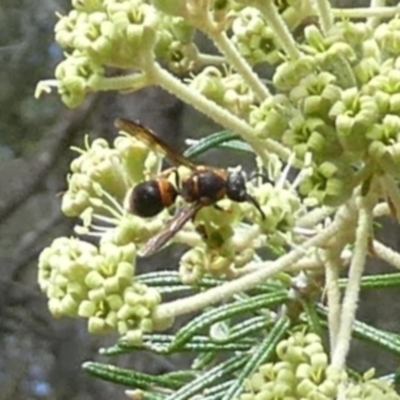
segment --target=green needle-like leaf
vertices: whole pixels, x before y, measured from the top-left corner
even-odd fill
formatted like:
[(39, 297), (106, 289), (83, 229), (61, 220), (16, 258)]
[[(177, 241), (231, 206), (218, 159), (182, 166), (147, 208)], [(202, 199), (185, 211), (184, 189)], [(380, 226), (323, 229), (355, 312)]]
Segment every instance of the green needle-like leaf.
[[(239, 141), (240, 136), (229, 131), (226, 130), (224, 131), (217, 132), (201, 139), (195, 144), (191, 146), (184, 152), (184, 156), (190, 158), (194, 158), (202, 154), (211, 149), (221, 146), (231, 148), (236, 150), (240, 150), (249, 152), (253, 152), (252, 148), (246, 143), (240, 140)], [(228, 143), (233, 142), (235, 143)]]
[(238, 315), (242, 315), (247, 312), (258, 312), (263, 309), (271, 306), (285, 302), (288, 298), (288, 294), (287, 291), (278, 291), (276, 292), (254, 296), (242, 301), (224, 305), (210, 310), (193, 319), (176, 334), (176, 339), (172, 346), (174, 348), (179, 348), (192, 338), (195, 334), (210, 326), (218, 321), (223, 320)]
[(176, 336), (170, 335), (144, 334), (142, 345), (133, 345), (130, 343), (122, 340), (117, 344), (108, 348), (100, 350), (100, 354), (110, 356), (130, 353), (136, 350), (148, 350), (160, 354), (168, 354), (180, 351), (194, 351), (198, 352), (221, 351), (225, 352), (230, 351), (246, 351), (254, 344), (254, 340), (248, 337), (243, 338), (230, 343), (218, 343), (212, 340), (207, 336), (195, 336), (178, 349), (172, 345)]
[(188, 384), (184, 386), (172, 395), (165, 400), (181, 400), (192, 399), (196, 394), (200, 393), (203, 389), (211, 387), (215, 382), (223, 380), (223, 378), (227, 377), (242, 367), (246, 362), (248, 358), (245, 355), (241, 354), (221, 363), (215, 367), (209, 370), (205, 373), (201, 375), (196, 379)]
[(233, 343), (238, 340), (244, 338), (249, 338), (253, 334), (270, 327), (274, 323), (272, 319), (265, 316), (256, 316), (258, 317), (250, 318), (230, 328), (229, 335), (223, 338), (213, 338), (214, 341), (218, 341), (218, 343)]
[[(375, 328), (367, 324), (360, 321), (355, 321), (353, 325), (353, 331), (354, 337), (358, 338), (377, 345), (385, 349), (390, 351), (395, 354), (400, 355), (400, 337), (395, 334)], [(327, 313), (327, 309), (320, 305), (317, 308), (317, 312), (322, 315), (326, 318)], [(326, 319), (322, 321), (323, 326), (327, 326)]]
[(151, 389), (155, 386), (158, 386), (175, 390), (182, 386), (182, 381), (159, 375), (155, 376), (126, 369), (107, 364), (105, 364), (94, 362), (85, 362), (82, 367), (86, 371), (92, 375), (104, 380), (129, 387), (147, 390)]
[[(375, 275), (365, 276), (361, 279), (361, 283), (360, 285), (362, 289), (380, 289), (394, 287), (400, 287), (400, 273), (390, 273), (388, 274), (381, 274)], [(346, 287), (348, 280), (346, 279), (339, 279), (339, 286), (342, 288)]]
[(238, 397), (242, 390), (244, 380), (251, 374), (256, 371), (258, 367), (268, 359), (274, 351), (277, 344), (285, 334), (290, 325), (290, 321), (284, 314), (277, 322), (265, 339), (261, 343), (260, 345), (255, 348), (245, 366), (241, 370), (237, 378), (225, 393), (222, 400), (230, 400)]

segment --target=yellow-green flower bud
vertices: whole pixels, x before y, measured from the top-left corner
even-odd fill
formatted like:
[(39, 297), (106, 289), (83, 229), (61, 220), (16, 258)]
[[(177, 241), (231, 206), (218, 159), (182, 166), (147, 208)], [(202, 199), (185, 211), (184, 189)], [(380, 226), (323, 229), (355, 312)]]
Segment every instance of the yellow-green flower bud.
[(133, 289), (128, 288), (124, 293), (124, 300), (126, 303), (127, 304), (131, 306), (136, 306), (136, 305), (141, 303), (143, 298), (142, 297), (141, 295), (132, 290)]
[(390, 96), (390, 112), (393, 113), (398, 114), (400, 111), (400, 93), (395, 93)]
[(287, 361), (294, 364), (302, 362), (306, 360), (302, 347), (296, 345), (292, 345), (287, 342), (282, 341), (278, 345), (276, 351), (278, 355), (282, 360)]
[(187, 284), (192, 284), (202, 277), (207, 267), (208, 262), (206, 256), (204, 248), (199, 247), (195, 247), (187, 251), (181, 258), (179, 266), (179, 272), (182, 283)]
[(278, 380), (284, 382), (290, 386), (292, 388), (296, 381), (296, 377), (294, 369), (288, 368), (280, 368), (276, 373), (276, 380)]
[(332, 381), (327, 377), (322, 383), (318, 385), (318, 391), (329, 399), (333, 399), (336, 398), (338, 391), (338, 384)]
[(316, 51), (321, 52), (325, 51), (326, 49), (325, 39), (321, 32), (316, 25), (312, 24), (305, 27), (304, 32), (305, 39), (308, 44), (313, 47)]
[(121, 291), (121, 287), (119, 278), (116, 276), (111, 276), (107, 278), (106, 278), (103, 285), (104, 289), (107, 294), (118, 293)]
[(274, 383), (274, 387), (273, 391), (274, 395), (276, 398), (287, 399), (287, 398), (293, 391), (292, 386), (285, 382), (281, 381), (275, 381)]
[(85, 80), (83, 78), (75, 76), (70, 76), (72, 77), (67, 77), (60, 81), (58, 89), (62, 102), (68, 107), (72, 109), (77, 107), (83, 103), (87, 89)]
[[(72, 281), (68, 280), (68, 282), (64, 283), (63, 281), (62, 285), (66, 286), (66, 293), (70, 294), (71, 295), (76, 299), (82, 299), (86, 296), (87, 292), (87, 286), (82, 283), (77, 281), (77, 282)], [(56, 277), (59, 278), (59, 276)]]
[(137, 304), (132, 309), (133, 314), (141, 319), (142, 319), (149, 316), (150, 314), (150, 312), (148, 308), (143, 305)]
[(211, 66), (208, 66), (201, 72), (194, 77), (189, 83), (189, 87), (199, 92), (208, 98), (208, 99), (212, 100), (221, 106), (223, 103), (223, 99), (225, 88), (222, 77), (222, 73), (215, 67)]
[(85, 283), (89, 289), (93, 289), (98, 288), (103, 286), (104, 282), (104, 278), (98, 271), (92, 270), (94, 271), (91, 271), (87, 274), (85, 279)]
[(371, 58), (365, 58), (361, 60), (358, 64), (353, 67), (353, 70), (357, 79), (360, 84), (364, 84), (368, 83), (371, 79), (379, 73), (380, 66), (378, 60)]
[(295, 374), (296, 378), (302, 380), (307, 379), (311, 379), (311, 378), (313, 371), (311, 365), (304, 363), (302, 363), (297, 366)]
[(319, 341), (313, 341), (305, 347), (304, 348), (304, 353), (309, 357), (310, 357), (316, 354), (320, 354), (323, 353), (324, 355), (324, 350), (321, 342)]
[(61, 300), (60, 306), (61, 306), (62, 313), (65, 315), (71, 316), (75, 316), (78, 310), (79, 304), (70, 294), (66, 294)]
[(107, 295), (103, 287), (98, 287), (100, 288), (93, 289), (88, 292), (88, 298), (92, 301), (96, 302), (100, 302), (106, 299)]
[[(318, 353), (310, 355), (309, 354), (310, 360), (310, 364), (311, 364), (313, 368), (324, 369), (327, 367), (329, 362), (328, 357), (325, 353), (321, 352), (318, 352)], [(304, 350), (307, 351), (307, 349)]]
[(118, 320), (127, 321), (131, 319), (133, 315), (133, 308), (129, 305), (126, 303), (117, 311)]
[(347, 21), (342, 23), (340, 27), (342, 28), (343, 35), (345, 40), (353, 46), (356, 47), (356, 45), (362, 45), (366, 40), (370, 38), (372, 34), (372, 30), (370, 26), (363, 22), (353, 22)]
[(85, 300), (80, 303), (77, 314), (81, 317), (88, 318), (95, 316), (95, 314), (97, 310), (96, 304), (92, 302), (87, 300)]
[(116, 329), (118, 324), (117, 312), (115, 311), (109, 311), (105, 317), (105, 322), (109, 329)]
[(123, 300), (120, 294), (112, 294), (114, 295), (109, 295), (107, 298), (107, 302), (111, 310), (116, 311), (117, 311), (121, 308), (123, 304)]
[(147, 289), (144, 295), (144, 302), (147, 308), (152, 309), (156, 307), (157, 305), (161, 303), (161, 296), (157, 289), (151, 288), (147, 288)]
[(318, 386), (314, 383), (313, 383), (311, 379), (304, 378), (301, 381), (297, 386), (296, 390), (300, 398), (308, 398), (309, 394), (318, 390)]
[(376, 103), (378, 110), (378, 112), (382, 115), (388, 114), (389, 110), (390, 102), (390, 98), (391, 96), (383, 91), (379, 90), (377, 90), (373, 95), (373, 97)]
[(135, 268), (133, 264), (125, 261), (123, 261), (118, 263), (115, 274), (121, 285), (128, 286), (132, 280), (133, 277), (135, 272)]
[(225, 274), (228, 270), (232, 263), (232, 260), (229, 258), (223, 257), (216, 254), (211, 254), (209, 264), (207, 267), (207, 272), (208, 272), (214, 275), (220, 275)]
[(250, 247), (240, 251), (239, 253), (235, 254), (234, 260), (233, 260), (235, 268), (239, 269), (242, 268), (250, 262), (254, 257), (255, 253), (255, 249)]
[(263, 374), (257, 372), (253, 374), (246, 380), (246, 387), (248, 391), (256, 392), (260, 391), (265, 382), (265, 378), (264, 378)]
[(274, 38), (273, 30), (269, 28), (260, 11), (252, 7), (246, 7), (240, 11), (232, 23), (232, 41), (236, 46), (241, 54), (248, 60), (250, 64), (254, 64), (268, 60), (268, 55), (276, 49)]
[(267, 138), (280, 139), (282, 135), (288, 126), (288, 121), (289, 117), (294, 111), (293, 107), (286, 95), (277, 94), (266, 99), (260, 106), (255, 108), (250, 112), (249, 119), (251, 125), (255, 128), (255, 132), (257, 136), (263, 139)]
[(88, 329), (89, 333), (97, 334), (101, 334), (105, 333), (109, 331), (109, 328), (106, 323), (104, 319), (99, 317), (94, 316), (89, 318), (88, 323)]
[(199, 57), (199, 53), (197, 48), (194, 43), (183, 43), (179, 41), (172, 41), (168, 49), (168, 52), (162, 60), (167, 64), (168, 69), (178, 74), (183, 74), (194, 69)]
[(397, 56), (400, 51), (400, 35), (398, 34), (399, 30), (399, 23), (398, 18), (392, 18), (389, 23), (380, 23), (374, 31), (374, 37), (380, 46), (383, 51), (388, 54)]
[(133, 345), (139, 345), (142, 343), (143, 339), (143, 332), (139, 329), (130, 329), (130, 330), (123, 332), (125, 333), (124, 338), (127, 342)]
[(48, 302), (48, 307), (51, 314), (56, 318), (60, 318), (64, 316), (65, 316), (61, 307), (61, 302), (58, 298), (52, 297), (51, 297)]
[(139, 326), (141, 331), (144, 332), (152, 332), (153, 330), (153, 321), (149, 318), (145, 318), (141, 320)]
[(316, 66), (316, 62), (314, 58), (309, 56), (303, 56), (297, 60), (285, 62), (278, 66), (275, 73), (273, 78), (273, 82), (277, 89), (284, 91), (289, 90), (298, 85), (301, 79), (306, 76), (314, 70)]

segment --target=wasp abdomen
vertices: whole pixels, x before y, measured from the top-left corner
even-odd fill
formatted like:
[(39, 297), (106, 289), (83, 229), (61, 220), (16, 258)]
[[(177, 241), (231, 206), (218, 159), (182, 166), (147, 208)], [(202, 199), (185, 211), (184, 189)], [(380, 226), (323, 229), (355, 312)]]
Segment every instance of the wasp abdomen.
[(152, 217), (158, 214), (165, 208), (170, 206), (174, 203), (177, 196), (177, 192), (174, 186), (166, 179), (159, 179), (157, 180), (151, 180), (140, 183), (133, 188), (128, 200), (128, 208), (131, 213), (143, 217)]

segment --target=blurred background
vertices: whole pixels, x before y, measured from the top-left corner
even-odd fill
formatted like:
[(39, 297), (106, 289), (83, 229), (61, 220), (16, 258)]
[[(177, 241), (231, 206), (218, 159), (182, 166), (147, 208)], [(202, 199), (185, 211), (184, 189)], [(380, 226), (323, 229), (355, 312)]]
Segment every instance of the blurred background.
[[(67, 110), (61, 103), (57, 95), (47, 95), (38, 100), (33, 97), (36, 84), (39, 80), (53, 78), (55, 65), (62, 59), (62, 53), (53, 38), (53, 28), (56, 22), (56, 12), (67, 13), (70, 8), (70, 1), (43, 0), (36, 2), (25, 0), (0, 0), (0, 282), (0, 399), (55, 399), (60, 400), (125, 399), (123, 388), (100, 382), (83, 373), (80, 367), (83, 361), (103, 359), (96, 353), (100, 347), (113, 343), (116, 337), (94, 337), (87, 334), (85, 321), (69, 320), (54, 320), (49, 314), (44, 296), (40, 292), (36, 283), (38, 255), (55, 237), (72, 235), (72, 221), (61, 216), (59, 193), (66, 189), (65, 178), (74, 153), (69, 150), (71, 145), (82, 146), (84, 134), (89, 134), (91, 139), (101, 136), (110, 141), (117, 135), (112, 122), (117, 117), (137, 119), (157, 132), (177, 148), (184, 149), (184, 138), (193, 138), (216, 131), (219, 128), (165, 92), (153, 87), (127, 96), (116, 93), (102, 93), (90, 96), (82, 106), (75, 110)], [(358, 316), (366, 322), (400, 333), (400, 294), (393, 290), (382, 293), (375, 291), (362, 293), (362, 306)], [(396, 368), (398, 362), (393, 356), (379, 352), (374, 348), (355, 343), (351, 359), (352, 366), (365, 369), (375, 366), (382, 375)], [(161, 373), (189, 361), (176, 358), (167, 360), (139, 353), (133, 357), (114, 358), (111, 362), (149, 372)], [(179, 250), (168, 249), (161, 254), (141, 262), (139, 266), (147, 271), (167, 268), (177, 264), (173, 261), (179, 254)], [(395, 249), (400, 249), (398, 226), (384, 220), (385, 228), (381, 233), (385, 243)], [(242, 154), (230, 154), (223, 159), (229, 166), (247, 162)], [(373, 261), (368, 271), (391, 270)], [(363, 3), (359, 1), (342, 1), (335, 4), (356, 7)], [(202, 47), (209, 45), (200, 37)]]

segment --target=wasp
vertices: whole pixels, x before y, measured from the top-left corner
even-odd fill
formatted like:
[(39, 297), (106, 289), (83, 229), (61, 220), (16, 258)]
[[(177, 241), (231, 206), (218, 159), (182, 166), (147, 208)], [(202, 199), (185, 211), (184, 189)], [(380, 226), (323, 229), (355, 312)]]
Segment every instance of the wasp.
[[(246, 174), (242, 171), (229, 171), (225, 169), (215, 168), (196, 164), (173, 149), (159, 138), (150, 130), (139, 123), (125, 119), (116, 119), (115, 124), (116, 128), (138, 139), (151, 148), (160, 153), (175, 167), (162, 173), (154, 179), (145, 181), (133, 187), (128, 196), (126, 203), (128, 210), (133, 214), (143, 217), (153, 217), (164, 209), (168, 208), (174, 204), (178, 195), (192, 205), (181, 210), (169, 220), (162, 230), (147, 242), (141, 250), (142, 256), (147, 256), (159, 249), (177, 233), (190, 219), (194, 219), (197, 212), (204, 206), (215, 205), (220, 200), (226, 197), (234, 202), (251, 202), (264, 220), (265, 216), (257, 200), (248, 193), (246, 187)], [(176, 167), (180, 165), (187, 167), (191, 172), (187, 177), (180, 179)], [(175, 173), (175, 186), (168, 178), (171, 173)]]

